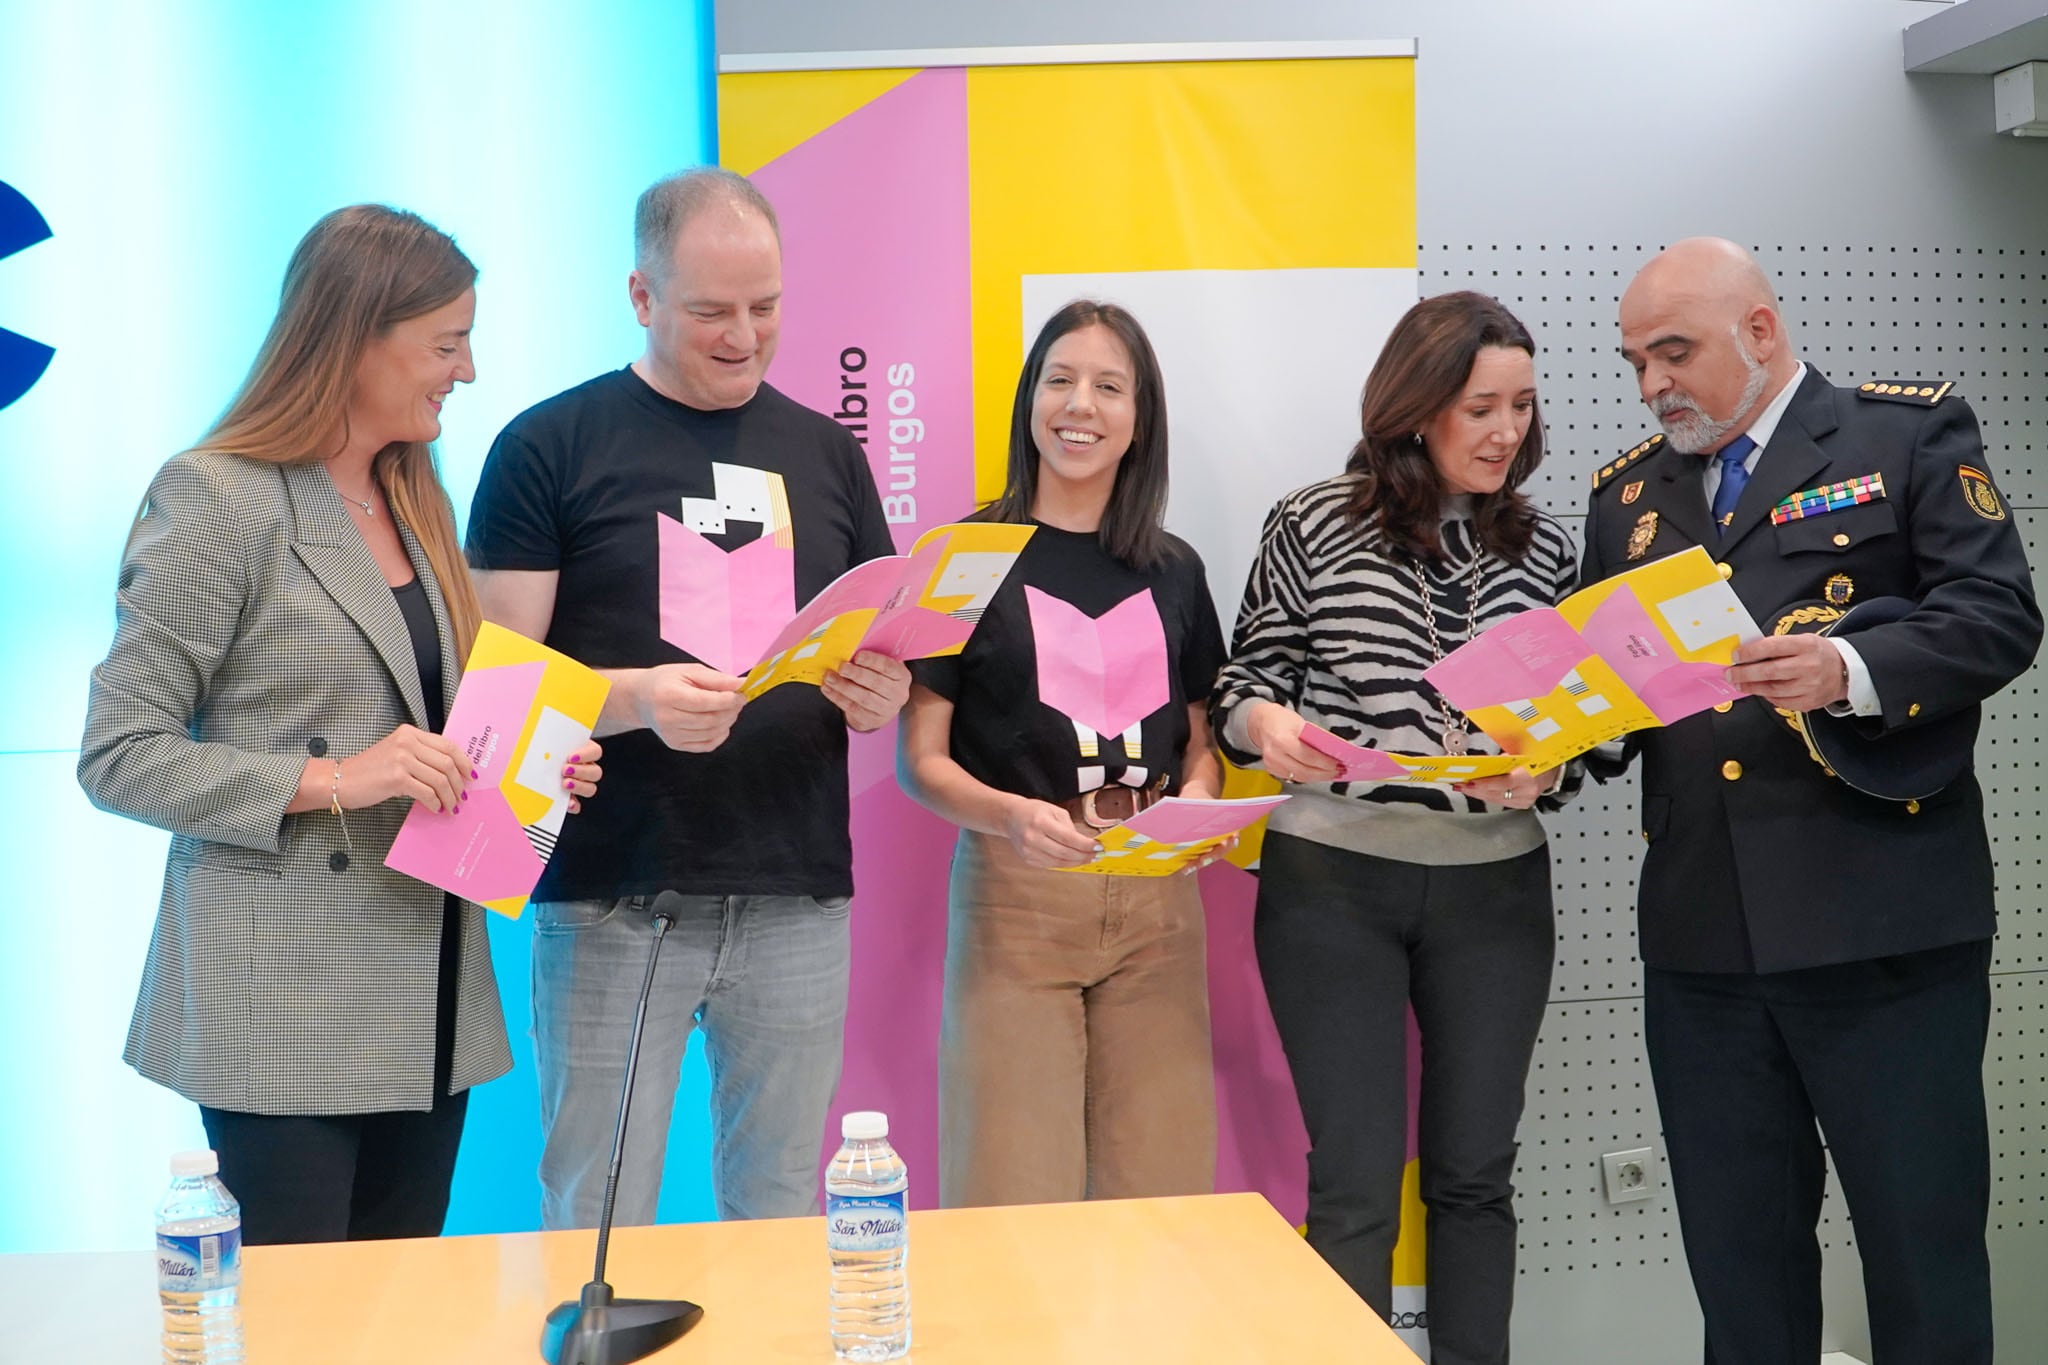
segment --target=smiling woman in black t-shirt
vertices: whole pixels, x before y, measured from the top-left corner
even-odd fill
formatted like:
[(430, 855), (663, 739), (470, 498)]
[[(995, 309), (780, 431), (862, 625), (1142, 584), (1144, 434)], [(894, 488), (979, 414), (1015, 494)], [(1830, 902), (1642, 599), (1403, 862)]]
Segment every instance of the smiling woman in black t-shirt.
[(911, 796), (962, 827), (952, 871), (940, 1075), (942, 1204), (954, 1206), (1199, 1193), (1214, 1187), (1215, 1127), (1202, 910), (1194, 879), (1106, 877), (1059, 871), (1090, 860), (1098, 833), (1168, 794), (1214, 797), (1221, 779), (1203, 703), (1223, 660), (1223, 640), (1199, 556), (1161, 527), (1167, 484), (1166, 414), (1158, 363), (1139, 323), (1118, 306), (1078, 300), (1049, 319), (1025, 360), (1014, 406), (1006, 491), (978, 517), (1039, 527), (959, 657), (918, 661), (901, 732), (899, 776)]

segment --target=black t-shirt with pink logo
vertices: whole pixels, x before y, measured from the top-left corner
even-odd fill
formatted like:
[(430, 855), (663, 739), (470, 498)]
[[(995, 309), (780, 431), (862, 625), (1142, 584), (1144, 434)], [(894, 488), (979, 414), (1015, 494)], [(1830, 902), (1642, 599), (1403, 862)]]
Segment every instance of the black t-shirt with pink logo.
[[(472, 506), (466, 546), (471, 565), (484, 570), (551, 570), (560, 574), (547, 645), (594, 668), (624, 668), (693, 661), (743, 674), (799, 607), (854, 564), (895, 552), (866, 457), (844, 428), (766, 385), (742, 408), (698, 410), (659, 395), (628, 368), (599, 377), (540, 404), (512, 420), (491, 448)], [(852, 892), (844, 716), (813, 686), (792, 683), (747, 703), (728, 741), (710, 754), (677, 753), (644, 728), (606, 738), (601, 792), (566, 824), (535, 898), (558, 901), (651, 893), (845, 896)]]
[(914, 680), (954, 703), (950, 753), (972, 777), (1004, 791), (1059, 803), (1107, 784), (1179, 790), (1182, 758), (1190, 737), (1188, 705), (1205, 702), (1227, 652), (1200, 558), (1185, 542), (1169, 535), (1167, 562), (1150, 572), (1135, 571), (1105, 551), (1097, 535), (1039, 525), (960, 656), (912, 662)]

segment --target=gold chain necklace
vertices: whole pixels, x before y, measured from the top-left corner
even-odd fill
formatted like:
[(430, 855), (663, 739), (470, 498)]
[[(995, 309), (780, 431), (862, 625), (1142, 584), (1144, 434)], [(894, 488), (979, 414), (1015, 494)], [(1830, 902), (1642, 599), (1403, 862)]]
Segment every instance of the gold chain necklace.
[[(1460, 712), (1456, 712), (1439, 691), (1440, 718), (1445, 754), (1461, 757), (1468, 752), (1468, 719)], [(1421, 595), (1423, 614), (1430, 642), (1434, 662), (1441, 662), (1446, 655), (1435, 621), (1435, 606), (1427, 579), (1417, 561), (1411, 558), (1408, 563)], [(1475, 545), (1475, 557), (1468, 577), (1465, 642), (1475, 639), (1477, 632), (1476, 622), (1483, 564), (1486, 555), (1485, 546)]]

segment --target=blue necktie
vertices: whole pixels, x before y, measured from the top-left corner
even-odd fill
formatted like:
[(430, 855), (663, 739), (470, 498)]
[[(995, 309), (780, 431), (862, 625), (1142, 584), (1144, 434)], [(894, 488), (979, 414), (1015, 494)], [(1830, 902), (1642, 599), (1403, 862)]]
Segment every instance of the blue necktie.
[(1756, 448), (1756, 442), (1746, 434), (1742, 434), (1717, 453), (1721, 466), (1721, 475), (1712, 505), (1712, 514), (1717, 536), (1725, 534), (1740, 496), (1750, 477), (1744, 461)]

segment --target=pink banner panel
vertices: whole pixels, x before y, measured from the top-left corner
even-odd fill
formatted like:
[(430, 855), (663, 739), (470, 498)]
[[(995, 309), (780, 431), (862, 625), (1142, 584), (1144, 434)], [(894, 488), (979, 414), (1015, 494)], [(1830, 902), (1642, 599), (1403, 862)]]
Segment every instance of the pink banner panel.
[(839, 420), (865, 448), (898, 549), (906, 550), (923, 530), (958, 519), (972, 508), (969, 243), (965, 69), (921, 72), (763, 167), (751, 177), (775, 205), (782, 226), (784, 296), (781, 341), (769, 381), (792, 397)]

